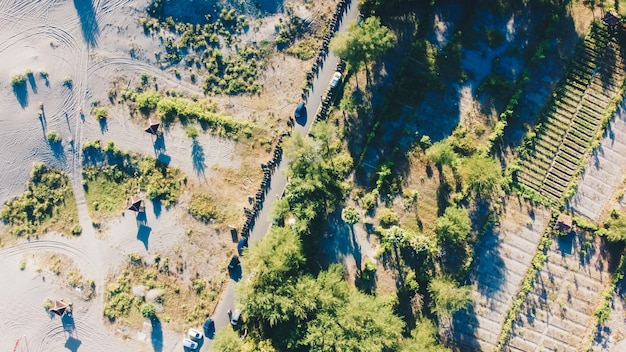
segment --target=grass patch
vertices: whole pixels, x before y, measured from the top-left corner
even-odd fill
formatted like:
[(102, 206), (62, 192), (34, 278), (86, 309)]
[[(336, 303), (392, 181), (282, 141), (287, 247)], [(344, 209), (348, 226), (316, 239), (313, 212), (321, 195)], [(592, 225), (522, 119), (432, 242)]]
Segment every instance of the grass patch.
[(84, 164), (83, 171), (84, 185), (89, 211), (103, 215), (107, 215), (124, 208), (127, 200), (138, 189), (146, 192), (148, 199), (162, 202), (165, 207), (175, 204), (186, 182), (186, 178), (180, 169), (168, 166), (150, 156), (142, 156), (122, 151), (110, 141), (103, 148), (99, 141), (88, 141), (83, 146)]
[[(161, 257), (152, 265), (148, 265), (136, 254), (131, 257), (125, 268), (116, 279), (111, 281), (106, 290), (103, 315), (111, 321), (117, 321), (122, 320), (134, 327), (141, 326), (145, 318), (160, 317), (175, 323), (189, 323), (193, 325), (199, 325), (211, 314), (213, 308), (217, 302), (218, 294), (221, 289), (221, 281), (214, 281), (197, 278), (190, 282), (186, 280), (184, 284), (179, 277), (170, 271), (169, 258)], [(133, 295), (133, 288), (141, 284), (145, 289), (143, 293), (138, 290)], [(158, 290), (158, 294), (150, 295), (145, 294), (152, 289)], [(203, 289), (198, 290), (201, 285)]]
[(41, 234), (51, 230), (55, 230), (64, 233), (70, 233), (73, 226), (79, 223), (73, 191), (68, 176), (60, 170), (51, 168), (37, 162), (34, 166), (26, 186), (26, 191), (21, 195), (5, 202), (4, 206), (0, 212), (0, 216), (5, 224), (9, 225), (9, 231), (12, 235), (29, 237), (34, 234)]
[(208, 223), (212, 220), (215, 220), (219, 218), (217, 203), (215, 201), (212, 197), (204, 193), (197, 193), (193, 194), (189, 203), (189, 209), (188, 211), (191, 216), (196, 219), (203, 222)]

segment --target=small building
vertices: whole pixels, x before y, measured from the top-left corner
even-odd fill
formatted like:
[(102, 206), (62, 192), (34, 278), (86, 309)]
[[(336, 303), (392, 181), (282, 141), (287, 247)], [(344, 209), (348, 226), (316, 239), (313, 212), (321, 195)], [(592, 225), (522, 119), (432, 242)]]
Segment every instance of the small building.
[(602, 21), (605, 25), (611, 28), (615, 27), (618, 23), (619, 23), (620, 19), (619, 15), (618, 15), (612, 11), (609, 11), (603, 16)]
[(563, 232), (568, 232), (572, 229), (573, 221), (571, 216), (564, 214), (559, 214), (559, 215), (554, 226), (554, 230), (560, 231)]

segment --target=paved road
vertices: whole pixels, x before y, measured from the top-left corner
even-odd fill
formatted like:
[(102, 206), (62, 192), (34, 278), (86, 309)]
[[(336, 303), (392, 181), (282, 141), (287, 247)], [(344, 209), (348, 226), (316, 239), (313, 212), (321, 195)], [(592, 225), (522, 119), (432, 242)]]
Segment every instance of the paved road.
[[(306, 103), (307, 115), (307, 119), (304, 125), (296, 124), (293, 131), (298, 131), (303, 135), (307, 135), (314, 121), (316, 112), (320, 104), (326, 89), (335, 71), (339, 58), (330, 52), (325, 62), (317, 77), (314, 81), (313, 89)], [(271, 180), (270, 187), (261, 212), (250, 235), (250, 244), (262, 238), (269, 230), (271, 223), (270, 217), (273, 205), (277, 198), (276, 195), (282, 195), (285, 189), (287, 182), (284, 172), (288, 164), (288, 159), (283, 159), (278, 168), (274, 173)], [(227, 311), (230, 309), (234, 310), (235, 301), (234, 292), (235, 281), (230, 279), (215, 310), (213, 316), (215, 323), (216, 330), (226, 327), (230, 329)], [(338, 30), (339, 33), (345, 31), (349, 22), (357, 18), (358, 12), (356, 1), (352, 1), (352, 3), (345, 14)], [(202, 350), (210, 350), (211, 340), (206, 339)], [(245, 266), (245, 258), (243, 258), (243, 263)]]

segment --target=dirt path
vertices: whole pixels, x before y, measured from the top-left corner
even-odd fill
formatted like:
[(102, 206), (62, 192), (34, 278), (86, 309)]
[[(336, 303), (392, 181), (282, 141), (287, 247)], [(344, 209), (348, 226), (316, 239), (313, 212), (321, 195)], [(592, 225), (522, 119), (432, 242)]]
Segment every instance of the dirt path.
[(504, 210), (498, 225), (491, 232), (484, 234), (476, 248), (475, 262), (471, 277), (474, 286), (473, 295), (474, 303), (472, 307), (455, 315), (453, 321), (453, 337), (457, 346), (465, 350), (471, 350), (492, 351), (496, 344), (506, 315), (509, 310), (532, 260), (542, 234), (550, 219), (550, 211), (542, 207), (533, 208), (517, 198), (506, 198)]

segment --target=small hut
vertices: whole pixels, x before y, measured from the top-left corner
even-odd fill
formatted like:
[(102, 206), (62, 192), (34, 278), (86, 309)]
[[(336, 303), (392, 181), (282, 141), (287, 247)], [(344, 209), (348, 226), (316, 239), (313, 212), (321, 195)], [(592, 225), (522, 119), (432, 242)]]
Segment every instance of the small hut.
[(60, 316), (64, 315), (68, 309), (68, 305), (62, 301), (58, 300), (54, 300), (53, 303), (52, 308), (51, 306), (50, 311)]
[(571, 216), (564, 214), (559, 214), (559, 215), (554, 226), (554, 230), (567, 233), (567, 232), (571, 231), (573, 223)]
[(140, 198), (131, 197), (130, 201), (129, 202), (128, 210), (134, 211), (137, 212), (141, 212), (142, 208), (142, 199)]
[(613, 28), (619, 23), (620, 19), (619, 15), (615, 14), (613, 11), (609, 11), (603, 16), (602, 20), (603, 24), (610, 28)]
[(146, 132), (153, 135), (157, 135), (158, 133), (158, 129), (160, 125), (160, 123), (154, 123), (150, 121), (149, 120), (149, 124), (145, 131)]

